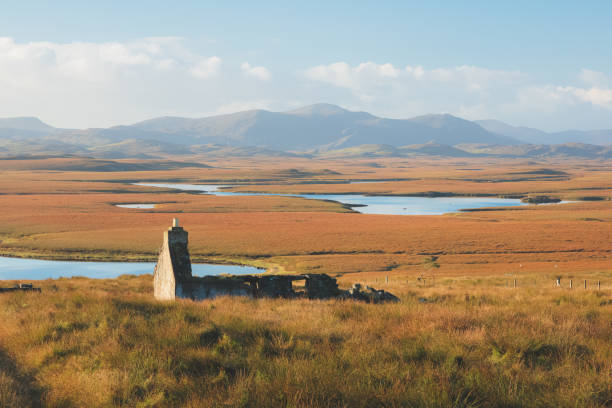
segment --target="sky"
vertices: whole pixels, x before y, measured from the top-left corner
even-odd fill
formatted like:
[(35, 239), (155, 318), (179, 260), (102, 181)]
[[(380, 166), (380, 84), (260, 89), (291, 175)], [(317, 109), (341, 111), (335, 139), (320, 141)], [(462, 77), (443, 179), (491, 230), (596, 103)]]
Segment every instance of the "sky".
[(384, 117), (405, 118), (431, 113), (448, 113), (471, 120), (495, 118), (511, 124), (550, 130), (612, 128), (612, 2), (606, 1), (365, 1), (154, 1), (57, 1), (0, 0), (0, 117), (34, 116), (56, 127), (81, 128), (129, 124), (159, 116), (200, 117), (249, 109), (288, 110), (322, 101)]

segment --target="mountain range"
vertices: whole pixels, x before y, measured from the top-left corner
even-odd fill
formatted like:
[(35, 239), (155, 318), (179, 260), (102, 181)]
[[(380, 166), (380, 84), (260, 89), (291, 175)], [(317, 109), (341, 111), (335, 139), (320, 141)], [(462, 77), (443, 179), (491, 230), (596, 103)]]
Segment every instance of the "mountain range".
[[(253, 110), (201, 118), (159, 117), (130, 125), (87, 129), (61, 129), (50, 126), (36, 118), (29, 117), (0, 119), (0, 154), (5, 156), (28, 154), (66, 154), (110, 158), (153, 158), (174, 155), (200, 154), (249, 156), (254, 155), (308, 155), (312, 156), (371, 155), (435, 155), (450, 156), (495, 155), (514, 156), (563, 155), (608, 158), (612, 141), (612, 130), (584, 131), (571, 131), (552, 133), (530, 128), (512, 126), (496, 120), (470, 121), (446, 114), (425, 115), (409, 119), (391, 119), (378, 117), (366, 112), (353, 112), (331, 104), (316, 104), (285, 112), (274, 112), (263, 110)], [(550, 145), (569, 144), (566, 148), (551, 148)]]
[(575, 143), (582, 143), (598, 145), (608, 145), (612, 144), (612, 130), (593, 130), (589, 131), (571, 130), (549, 133), (533, 128), (512, 126), (500, 121), (494, 120), (480, 120), (475, 122), (486, 130), (490, 132), (507, 136), (515, 139), (521, 142), (531, 144), (552, 144)]

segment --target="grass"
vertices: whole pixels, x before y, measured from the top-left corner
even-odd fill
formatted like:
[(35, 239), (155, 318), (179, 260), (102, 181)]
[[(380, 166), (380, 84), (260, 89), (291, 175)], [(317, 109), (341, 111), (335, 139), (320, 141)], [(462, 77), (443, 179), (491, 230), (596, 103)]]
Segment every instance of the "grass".
[[(511, 289), (498, 286), (502, 277), (490, 277), (479, 280), (448, 278), (436, 287), (420, 287), (412, 283), (392, 281), (386, 288), (402, 297), (401, 304), (369, 305), (347, 301), (325, 301), (224, 298), (201, 302), (158, 303), (152, 299), (151, 276), (125, 277), (116, 280), (64, 279), (42, 282), (43, 295), (16, 293), (0, 295), (0, 346), (4, 351), (0, 374), (0, 388), (4, 406), (24, 405), (18, 401), (40, 401), (44, 407), (98, 406), (233, 406), (360, 407), (383, 406), (474, 407), (604, 407), (612, 405), (612, 292), (557, 289), (544, 285)], [(347, 287), (352, 281), (342, 277), (341, 283)]]
[[(402, 298), (400, 304), (370, 305), (346, 301), (218, 299), (201, 302), (160, 303), (153, 300), (151, 276), (98, 280), (79, 278), (42, 281), (43, 294), (9, 293), (0, 295), (0, 407), (29, 406), (61, 407), (102, 406), (383, 407), (612, 407), (612, 184), (612, 169), (607, 162), (497, 160), (418, 159), (335, 160), (275, 159), (207, 161), (213, 168), (181, 168), (173, 170), (108, 172), (81, 171), (83, 159), (65, 158), (45, 160), (0, 160), (0, 255), (87, 260), (156, 260), (162, 232), (176, 215), (190, 233), (191, 258), (197, 261), (236, 262), (268, 267), (277, 272), (336, 273), (344, 289), (356, 281), (386, 289)], [(335, 203), (280, 197), (211, 197), (129, 185), (146, 179), (201, 183), (242, 184), (237, 190), (286, 192), (398, 194), (447, 193), (466, 195), (509, 195), (548, 194), (569, 199), (580, 197), (602, 197), (608, 200), (439, 216), (383, 216), (355, 214)], [(436, 255), (441, 268), (426, 272), (426, 283), (415, 278), (423, 273), (423, 258)], [(153, 211), (116, 208), (113, 203), (161, 203)], [(556, 276), (574, 280), (574, 290), (552, 287)], [(602, 291), (578, 289), (583, 279), (602, 282)], [(359, 184), (337, 183), (366, 179), (395, 181)], [(519, 288), (506, 287), (506, 282), (517, 278)]]

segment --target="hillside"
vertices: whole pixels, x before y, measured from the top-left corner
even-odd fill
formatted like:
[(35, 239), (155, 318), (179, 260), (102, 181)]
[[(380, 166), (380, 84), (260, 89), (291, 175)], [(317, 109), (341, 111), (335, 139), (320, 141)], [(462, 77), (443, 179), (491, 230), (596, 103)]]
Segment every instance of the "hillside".
[[(74, 129), (61, 129), (50, 126), (36, 118), (26, 117), (0, 119), (0, 155), (7, 156), (34, 154), (68, 154), (107, 158), (160, 158), (178, 155), (279, 156), (295, 155), (348, 156), (394, 156), (429, 155), (460, 157), (479, 155), (528, 156), (564, 155), (568, 156), (608, 158), (609, 154), (603, 146), (612, 144), (612, 130), (547, 133), (536, 129), (512, 126), (496, 120), (470, 121), (447, 114), (431, 114), (408, 119), (391, 119), (378, 117), (366, 112), (350, 111), (331, 104), (316, 104), (284, 112), (274, 112), (263, 110), (252, 110), (200, 118), (160, 117), (129, 125), (106, 128)], [(548, 145), (570, 145), (552, 148)]]
[(260, 146), (278, 150), (302, 150), (314, 148), (349, 147), (372, 143), (400, 146), (411, 144), (434, 142), (446, 144), (471, 143), (516, 144), (517, 140), (488, 132), (476, 124), (450, 115), (431, 115), (405, 120), (386, 119), (377, 117), (365, 112), (352, 112), (333, 105), (318, 104), (286, 112), (272, 112), (261, 110), (255, 110), (197, 119), (189, 119), (173, 117), (159, 118), (135, 124), (131, 128), (154, 134), (154, 138), (171, 136), (184, 143), (212, 143), (239, 146)]
[(514, 138), (526, 143), (533, 144), (552, 144), (579, 143), (599, 145), (612, 145), (612, 130), (607, 129), (586, 131), (576, 130), (570, 130), (559, 132), (548, 133), (540, 130), (526, 127), (520, 127), (509, 125), (503, 122), (495, 120), (482, 120), (474, 122), (483, 128), (488, 131)]

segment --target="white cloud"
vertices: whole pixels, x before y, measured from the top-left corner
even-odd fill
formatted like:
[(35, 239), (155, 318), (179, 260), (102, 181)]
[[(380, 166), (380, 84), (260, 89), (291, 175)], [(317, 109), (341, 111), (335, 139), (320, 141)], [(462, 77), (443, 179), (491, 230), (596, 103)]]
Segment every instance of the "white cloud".
[(609, 83), (609, 79), (605, 74), (601, 72), (583, 68), (579, 75), (579, 79), (588, 85), (593, 86), (605, 86)]
[(406, 66), (405, 71), (410, 74), (416, 79), (422, 79), (424, 76), (425, 72), (422, 66), (416, 66), (414, 67), (410, 66)]
[[(523, 117), (532, 119), (539, 112), (550, 117), (566, 115), (570, 110), (581, 111), (590, 106), (612, 110), (612, 90), (608, 86), (608, 78), (604, 73), (583, 68), (575, 78), (589, 86), (582, 87), (571, 84), (537, 84), (527, 74), (514, 70), (500, 70), (466, 65), (454, 67), (427, 69), (419, 65), (408, 65), (402, 70), (390, 64), (366, 62), (352, 66), (345, 62), (337, 62), (326, 65), (314, 66), (302, 72), (303, 76), (312, 82), (347, 90), (359, 100), (358, 108), (400, 118), (431, 112), (447, 112), (469, 119)], [(556, 119), (558, 123), (564, 122), (567, 118), (563, 116)]]
[(425, 85), (437, 87), (441, 84), (455, 88), (462, 88), (471, 92), (483, 91), (496, 83), (516, 83), (524, 80), (524, 75), (516, 71), (493, 70), (472, 66), (462, 66), (450, 68), (439, 68), (428, 71), (421, 66), (406, 66), (403, 70), (389, 63), (379, 64), (372, 62), (365, 62), (352, 67), (347, 62), (337, 62), (327, 65), (321, 65), (309, 68), (304, 73), (305, 77), (312, 80), (351, 90), (357, 96), (366, 100), (372, 100), (376, 98), (376, 94), (387, 95), (389, 88), (418, 88)]
[(399, 76), (400, 70), (389, 63), (381, 64), (380, 65), (372, 62), (365, 62), (353, 67), (345, 62), (337, 62), (327, 65), (321, 65), (310, 68), (304, 71), (304, 75), (311, 80), (317, 81), (352, 90), (361, 97), (367, 97), (369, 88), (382, 86), (386, 83), (390, 83)]
[(557, 87), (557, 91), (561, 94), (568, 94), (574, 97), (580, 101), (590, 103), (590, 104), (612, 110), (612, 89), (593, 87), (588, 89), (572, 87), (573, 86), (567, 86), (565, 87)]
[(194, 66), (189, 69), (189, 72), (195, 77), (201, 79), (209, 79), (214, 77), (219, 73), (221, 65), (221, 58), (214, 56), (213, 57), (205, 58), (197, 62)]
[(260, 80), (266, 81), (270, 80), (271, 76), (270, 71), (266, 67), (262, 66), (252, 66), (247, 62), (243, 62), (240, 67), (243, 73), (248, 76), (256, 78)]
[(317, 65), (302, 72), (306, 78), (316, 83), (325, 84), (348, 90), (362, 103), (362, 109), (370, 109), (380, 113), (399, 117), (432, 112), (448, 112), (457, 114), (468, 112), (483, 112), (483, 106), (490, 104), (494, 93), (507, 95), (515, 87), (525, 81), (526, 76), (518, 71), (494, 70), (473, 66), (462, 66), (447, 68), (426, 69), (419, 65), (408, 65), (402, 69), (390, 63), (379, 64), (369, 61), (352, 66), (345, 62), (338, 62), (327, 65)]
[(536, 85), (522, 88), (517, 91), (517, 97), (514, 105), (513, 110), (532, 110), (550, 113), (557, 112), (568, 108), (577, 107), (581, 105), (588, 105), (593, 106), (607, 110), (612, 110), (612, 89), (596, 87), (584, 88), (573, 86)]
[(78, 81), (101, 82), (112, 80), (117, 76), (135, 69), (150, 68), (165, 70), (173, 69), (186, 71), (197, 78), (204, 79), (212, 78), (220, 72), (221, 60), (218, 56), (207, 57), (195, 54), (182, 46), (182, 39), (175, 37), (158, 37), (124, 43), (114, 42), (97, 43), (85, 42), (62, 43), (42, 42), (16, 43), (12, 38), (2, 37), (0, 41), (0, 73), (5, 83), (23, 87), (41, 87), (41, 82), (50, 81), (57, 77)]
[(35, 42), (25, 43), (16, 43), (12, 38), (2, 37), (0, 41), (0, 73), (4, 78), (4, 82), (10, 82), (14, 85), (24, 87), (36, 87), (57, 77), (69, 78), (73, 80), (95, 82), (106, 81), (112, 78), (121, 70), (132, 68), (155, 66), (160, 67), (166, 67), (173, 66), (176, 62), (172, 56), (164, 55), (163, 48), (169, 44), (180, 40), (165, 38), (151, 39), (130, 43), (107, 42), (103, 43), (76, 42), (70, 43)]
[(423, 71), (422, 76), (433, 81), (446, 82), (451, 82), (463, 87), (470, 91), (479, 91), (484, 90), (497, 83), (511, 84), (512, 83), (519, 83), (526, 77), (518, 71), (495, 70), (472, 66), (464, 66), (434, 69), (430, 71)]
[[(466, 65), (451, 67), (426, 67), (417, 64), (405, 65), (367, 61), (356, 64), (341, 62), (313, 66), (299, 71), (297, 81), (294, 72), (275, 73), (274, 82), (269, 67), (244, 62), (239, 65), (225, 61), (226, 56), (196, 51), (186, 39), (175, 37), (156, 37), (124, 42), (19, 42), (7, 37), (0, 37), (0, 117), (21, 116), (38, 116), (56, 126), (73, 127), (107, 126), (136, 121), (162, 115), (200, 116), (206, 113), (224, 113), (257, 108), (283, 110), (297, 107), (300, 103), (330, 102), (354, 110), (368, 111), (380, 116), (405, 118), (427, 113), (450, 113), (470, 119), (495, 118), (516, 124), (550, 129), (612, 127), (612, 89), (608, 74), (585, 68), (572, 77), (555, 83), (538, 81), (523, 72)], [(263, 88), (254, 79), (271, 82)]]
[[(184, 39), (177, 37), (154, 37), (125, 42), (78, 42), (60, 43), (44, 41), (34, 42), (18, 42), (8, 37), (0, 37), (0, 116), (34, 115), (58, 125), (67, 127), (86, 126), (106, 126), (124, 122), (131, 122), (175, 109), (178, 100), (191, 101), (195, 107), (181, 110), (202, 109), (202, 102), (196, 99), (196, 92), (210, 90), (209, 80), (221, 76), (222, 60), (219, 56), (202, 55), (189, 48)], [(220, 103), (231, 102), (209, 99), (204, 109), (212, 109)]]

